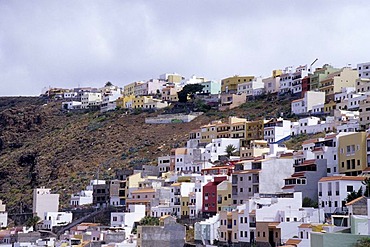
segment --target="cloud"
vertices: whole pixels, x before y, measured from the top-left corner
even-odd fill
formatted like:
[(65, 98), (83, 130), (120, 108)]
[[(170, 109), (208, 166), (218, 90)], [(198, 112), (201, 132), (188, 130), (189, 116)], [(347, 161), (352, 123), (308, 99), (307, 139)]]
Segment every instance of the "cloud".
[(298, 65), (312, 62), (315, 58), (319, 58), (317, 66), (328, 63), (338, 66), (353, 65), (370, 60), (369, 54), (366, 49), (370, 34), (366, 30), (367, 17), (370, 10), (370, 4), (366, 1), (239, 1), (219, 1), (0, 1), (0, 95), (38, 95), (45, 86), (65, 87), (88, 86), (101, 86), (108, 80), (121, 86), (133, 81), (155, 78), (160, 74), (168, 72), (176, 72), (188, 76), (194, 74), (217, 80), (235, 74), (269, 76), (272, 69), (283, 68), (290, 65)]

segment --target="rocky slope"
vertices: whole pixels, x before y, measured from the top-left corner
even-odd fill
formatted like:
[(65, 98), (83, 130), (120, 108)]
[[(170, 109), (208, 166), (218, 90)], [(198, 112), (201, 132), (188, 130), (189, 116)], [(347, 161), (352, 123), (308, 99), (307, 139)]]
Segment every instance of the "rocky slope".
[(156, 157), (163, 155), (167, 155), (172, 147), (184, 145), (188, 135), (191, 130), (209, 122), (210, 118), (203, 115), (190, 123), (181, 124), (151, 125), (144, 123), (144, 118), (151, 114), (145, 113), (137, 115), (127, 115), (123, 112), (118, 111), (102, 114), (97, 112), (73, 114), (62, 112), (59, 103), (52, 102), (45, 105), (38, 99), (25, 98), (16, 100), (14, 104), (10, 103), (6, 107), (1, 102), (13, 102), (13, 99), (0, 100), (1, 107), (0, 116), (0, 197), (8, 206), (9, 212), (18, 211), (21, 204), (25, 211), (31, 210), (31, 198), (32, 188), (40, 186), (48, 187), (61, 194), (62, 201), (66, 202), (72, 192), (81, 190), (96, 173), (100, 165), (100, 176), (108, 178), (114, 176), (115, 169), (127, 169), (136, 164), (156, 164)]
[(128, 115), (122, 111), (116, 111), (103, 114), (98, 112), (80, 113), (68, 113), (61, 111), (60, 102), (52, 102), (47, 104), (38, 98), (0, 98), (0, 197), (7, 205), (9, 212), (19, 212), (21, 207), (23, 212), (32, 211), (32, 189), (39, 186), (51, 187), (53, 191), (61, 194), (62, 203), (67, 204), (71, 193), (79, 191), (87, 185), (90, 179), (94, 178), (99, 167), (101, 178), (113, 178), (115, 169), (128, 169), (136, 164), (156, 164), (157, 156), (168, 155), (171, 148), (185, 145), (190, 131), (210, 122), (215, 119), (225, 118), (232, 115), (253, 119), (268, 116), (274, 116), (287, 111), (286, 102), (273, 102), (267, 99), (257, 102), (250, 102), (239, 108), (226, 112), (208, 112), (190, 123), (151, 125), (144, 123), (145, 117), (157, 114), (142, 113), (138, 115)]

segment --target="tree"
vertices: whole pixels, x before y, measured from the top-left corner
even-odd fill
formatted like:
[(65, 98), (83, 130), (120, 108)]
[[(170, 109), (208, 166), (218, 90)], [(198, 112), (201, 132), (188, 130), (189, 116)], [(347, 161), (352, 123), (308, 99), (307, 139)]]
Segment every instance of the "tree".
[(366, 177), (364, 181), (362, 181), (362, 184), (366, 186), (365, 195), (365, 196), (370, 197), (370, 178)]
[(312, 207), (316, 208), (318, 207), (318, 203), (310, 198), (306, 197), (304, 198), (303, 199), (302, 206), (305, 207)]
[(39, 221), (40, 221), (40, 218), (37, 216), (32, 216), (34, 217), (29, 218), (26, 223), (26, 226), (30, 227), (32, 226), (34, 231), (36, 230), (36, 226)]
[(359, 187), (361, 188), (357, 191), (359, 192), (353, 191), (349, 194), (348, 195), (346, 199), (347, 204), (348, 203), (362, 196), (363, 195), (362, 191), (362, 187)]
[(185, 103), (188, 101), (188, 97), (189, 95), (191, 99), (194, 99), (194, 97), (197, 92), (201, 92), (204, 86), (200, 84), (188, 84), (184, 86), (182, 90), (178, 92), (178, 94), (179, 102)]
[(109, 80), (107, 83), (106, 81), (105, 87), (108, 87), (113, 86), (113, 85)]
[(230, 144), (226, 146), (225, 151), (226, 152), (228, 157), (230, 157), (234, 152), (235, 154), (236, 148), (236, 147), (231, 144)]
[(360, 238), (362, 239), (358, 240), (355, 246), (358, 247), (370, 247), (370, 238), (368, 237), (363, 237), (365, 238)]
[(147, 216), (146, 216), (140, 220), (139, 225), (159, 225), (159, 219), (155, 217)]

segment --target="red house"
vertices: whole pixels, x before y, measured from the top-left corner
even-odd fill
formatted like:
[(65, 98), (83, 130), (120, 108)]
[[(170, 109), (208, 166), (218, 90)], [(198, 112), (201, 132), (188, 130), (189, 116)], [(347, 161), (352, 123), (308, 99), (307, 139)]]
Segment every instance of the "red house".
[(305, 92), (310, 91), (310, 78), (311, 77), (307, 76), (303, 78), (302, 81), (302, 86), (301, 97), (304, 97), (305, 93)]
[(214, 181), (210, 182), (203, 186), (203, 200), (202, 211), (204, 216), (206, 217), (217, 214), (217, 185), (221, 183), (223, 181), (227, 179), (228, 178), (223, 176), (221, 177), (214, 177)]

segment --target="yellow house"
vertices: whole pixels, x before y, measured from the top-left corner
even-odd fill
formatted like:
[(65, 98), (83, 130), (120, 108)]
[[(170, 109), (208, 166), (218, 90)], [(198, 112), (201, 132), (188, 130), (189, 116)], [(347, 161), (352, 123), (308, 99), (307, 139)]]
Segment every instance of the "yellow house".
[(252, 81), (254, 78), (254, 76), (240, 76), (234, 75), (236, 76), (226, 78), (221, 80), (221, 92), (224, 93), (228, 92), (232, 93), (232, 92), (236, 93), (237, 91), (238, 85), (242, 83)]
[(278, 77), (282, 75), (282, 70), (273, 70), (272, 73), (272, 77), (274, 78)]
[(138, 96), (133, 99), (132, 108), (134, 109), (139, 108), (143, 108), (145, 103), (148, 103), (152, 98), (152, 96)]
[(246, 124), (246, 130), (245, 139), (248, 140), (260, 140), (264, 139), (264, 120), (256, 120), (254, 121), (247, 121)]
[(349, 176), (355, 176), (361, 173), (367, 166), (366, 134), (366, 132), (362, 132), (344, 133), (343, 132), (338, 135), (339, 136), (338, 141), (339, 142), (338, 147), (338, 159), (339, 173), (348, 175)]
[(132, 82), (134, 83), (131, 83), (127, 85), (124, 86), (123, 95), (125, 96), (134, 95), (134, 91), (135, 87), (137, 84), (137, 82)]
[(324, 112), (327, 113), (333, 113), (333, 112), (336, 108), (336, 102), (332, 100), (330, 100), (330, 101), (324, 104)]
[(185, 218), (189, 217), (189, 196), (182, 196), (181, 199), (181, 217), (185, 217)]
[(125, 197), (128, 198), (130, 197), (130, 193), (133, 191), (138, 189), (139, 187), (139, 183), (143, 181), (144, 180), (141, 175), (141, 173), (136, 173), (126, 178), (126, 184)]
[(171, 74), (167, 76), (169, 77), (167, 78), (168, 82), (173, 83), (177, 83), (182, 82), (180, 81), (184, 79), (185, 78), (180, 75), (175, 74)]
[(221, 208), (232, 205), (232, 199), (231, 195), (232, 191), (232, 185), (230, 181), (226, 180), (225, 180), (218, 184), (217, 187), (217, 212), (219, 212), (223, 209)]
[(127, 95), (129, 96), (124, 96), (117, 99), (116, 104), (117, 102), (117, 107), (124, 108), (131, 108), (133, 100), (136, 97), (133, 95)]
[(201, 138), (200, 142), (203, 143), (210, 143), (212, 140), (213, 139), (217, 138), (217, 124), (222, 123), (219, 121), (217, 122), (216, 122), (202, 126), (201, 127)]

